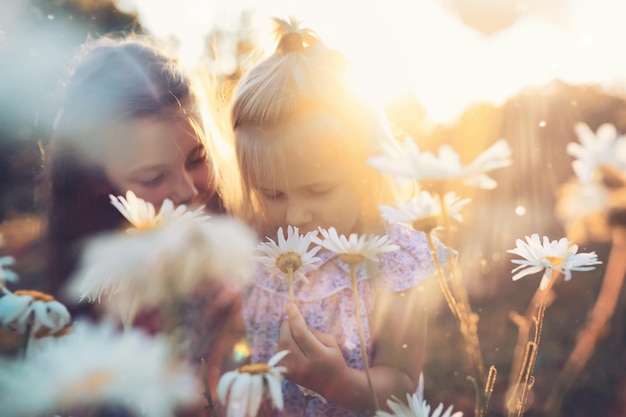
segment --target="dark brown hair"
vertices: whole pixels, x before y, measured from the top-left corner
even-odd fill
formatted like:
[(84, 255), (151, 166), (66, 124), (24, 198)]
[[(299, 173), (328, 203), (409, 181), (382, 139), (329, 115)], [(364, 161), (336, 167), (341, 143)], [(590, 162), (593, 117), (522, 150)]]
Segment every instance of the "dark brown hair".
[[(125, 220), (109, 202), (109, 195), (118, 193), (108, 181), (103, 168), (91, 158), (103, 145), (99, 133), (123, 120), (151, 116), (159, 117), (180, 107), (182, 101), (191, 98), (190, 81), (174, 60), (143, 39), (133, 37), (122, 40), (104, 38), (88, 42), (78, 54), (65, 84), (62, 107), (55, 121), (52, 138), (47, 149), (47, 168), (49, 212), (48, 219), (48, 291), (58, 296), (65, 282), (75, 268), (83, 240), (96, 234), (125, 226)], [(207, 202), (209, 209), (223, 211), (219, 195), (215, 194), (213, 201)]]

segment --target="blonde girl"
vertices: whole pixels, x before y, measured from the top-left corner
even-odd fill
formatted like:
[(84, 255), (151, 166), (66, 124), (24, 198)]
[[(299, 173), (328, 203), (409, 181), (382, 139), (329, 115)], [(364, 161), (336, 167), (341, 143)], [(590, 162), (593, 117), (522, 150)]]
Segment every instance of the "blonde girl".
[[(297, 21), (276, 19), (277, 50), (251, 70), (241, 81), (233, 99), (231, 118), (239, 167), (242, 177), (244, 199), (241, 214), (263, 234), (275, 237), (278, 227), (298, 226), (300, 233), (333, 227), (341, 234), (385, 234), (401, 249), (381, 256), (379, 266), (360, 269), (357, 276), (368, 359), (378, 402), (383, 407), (392, 395), (402, 398), (416, 390), (424, 356), (425, 312), (420, 283), (435, 270), (425, 236), (404, 226), (384, 224), (378, 211), (378, 205), (393, 203), (394, 189), (390, 180), (366, 164), (367, 158), (379, 154), (384, 143), (393, 140), (381, 114), (375, 111), (352, 89), (346, 75), (347, 66), (343, 55), (325, 45), (313, 31), (301, 28)], [(295, 282), (295, 305), (289, 302), (287, 284), (260, 269), (255, 283), (244, 295), (244, 317), (251, 346), (253, 363), (266, 361), (278, 350), (289, 349), (291, 353), (281, 361), (288, 369), (283, 387), (285, 402), (284, 415), (301, 415), (305, 401), (302, 386), (318, 394), (308, 402), (305, 414), (311, 416), (349, 416), (375, 413), (375, 402), (370, 394), (361, 356), (348, 268), (332, 252), (320, 252), (318, 268), (307, 275), (309, 282)]]

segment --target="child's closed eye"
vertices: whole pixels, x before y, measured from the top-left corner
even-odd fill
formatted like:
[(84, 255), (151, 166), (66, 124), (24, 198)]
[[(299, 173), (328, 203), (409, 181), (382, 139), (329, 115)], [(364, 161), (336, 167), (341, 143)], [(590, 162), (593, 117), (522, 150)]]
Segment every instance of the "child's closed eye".
[(144, 179), (138, 180), (136, 181), (141, 185), (145, 187), (154, 187), (158, 186), (163, 182), (165, 178), (165, 174), (160, 174), (156, 176), (148, 179)]
[(318, 196), (323, 196), (331, 192), (336, 188), (333, 186), (325, 186), (323, 187), (314, 187), (309, 189), (308, 191), (310, 195), (320, 197)]

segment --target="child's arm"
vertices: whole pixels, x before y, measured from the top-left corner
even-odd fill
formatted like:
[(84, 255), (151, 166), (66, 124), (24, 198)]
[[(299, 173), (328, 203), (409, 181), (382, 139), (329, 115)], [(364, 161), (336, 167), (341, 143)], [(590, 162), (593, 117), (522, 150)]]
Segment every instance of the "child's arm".
[[(293, 382), (311, 389), (317, 392), (328, 400), (354, 411), (374, 413), (375, 408), (368, 384), (365, 372), (348, 367), (336, 342), (332, 336), (318, 332), (308, 327), (298, 309), (293, 304), (287, 307), (288, 320), (282, 323), (277, 350), (289, 349), (291, 353), (284, 358), (281, 364), (287, 367), (286, 377)], [(390, 294), (387, 299), (382, 301), (385, 313), (375, 319), (380, 328), (376, 333), (376, 351), (374, 359), (370, 366), (370, 373), (379, 403), (382, 409), (387, 409), (387, 401), (393, 395), (404, 400), (406, 393), (413, 393), (417, 387), (424, 354), (425, 316), (421, 304), (416, 300), (417, 292), (413, 290), (398, 294)]]

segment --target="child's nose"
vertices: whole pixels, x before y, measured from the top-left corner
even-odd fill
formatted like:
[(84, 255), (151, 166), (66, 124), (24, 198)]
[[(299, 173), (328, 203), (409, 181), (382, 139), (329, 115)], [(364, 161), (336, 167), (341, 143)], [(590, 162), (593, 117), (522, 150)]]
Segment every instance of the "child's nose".
[(183, 204), (190, 204), (197, 197), (199, 193), (193, 181), (193, 178), (187, 173), (182, 173), (177, 184), (175, 191), (175, 195), (174, 202), (176, 205)]
[(287, 209), (286, 218), (286, 223), (293, 226), (300, 227), (307, 224), (311, 223), (313, 219), (313, 215), (304, 205), (290, 202)]

